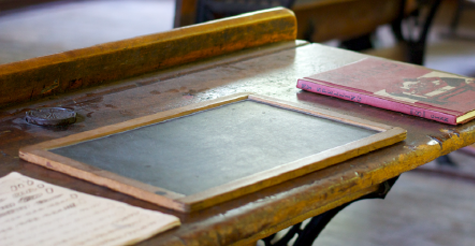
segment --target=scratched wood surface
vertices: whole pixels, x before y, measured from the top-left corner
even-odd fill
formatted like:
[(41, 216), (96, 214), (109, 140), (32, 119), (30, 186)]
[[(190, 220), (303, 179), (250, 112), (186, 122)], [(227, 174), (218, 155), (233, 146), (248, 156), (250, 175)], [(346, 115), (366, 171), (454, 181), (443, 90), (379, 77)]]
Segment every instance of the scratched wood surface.
[[(452, 151), (475, 142), (475, 121), (459, 126), (450, 126), (415, 117), (301, 91), (295, 88), (296, 78), (327, 70), (361, 59), (364, 55), (315, 44), (303, 45), (297, 42), (293, 47), (282, 43), (282, 50), (271, 45), (202, 62), (198, 62), (178, 69), (172, 69), (118, 82), (109, 86), (89, 89), (55, 99), (3, 109), (0, 123), (0, 132), (2, 139), (0, 143), (0, 176), (15, 171), (52, 183), (88, 193), (121, 201), (142, 207), (171, 213), (181, 217), (182, 226), (143, 242), (138, 245), (225, 245), (249, 243), (298, 222), (366, 194), (377, 190), (377, 184)], [(338, 165), (291, 180), (203, 210), (198, 213), (181, 214), (81, 180), (23, 161), (18, 158), (18, 149), (22, 147), (150, 114), (230, 95), (239, 92), (254, 92), (288, 101), (304, 104), (403, 128), (408, 130), (407, 139), (390, 147), (346, 161)], [(26, 109), (48, 105), (63, 105), (74, 109), (81, 115), (78, 122), (64, 129), (46, 129), (26, 123), (23, 118)], [(195, 71), (195, 67), (207, 68)], [(183, 71), (194, 71), (183, 75)]]
[[(415, 117), (301, 91), (295, 88), (296, 78), (332, 69), (364, 57), (360, 54), (314, 44), (306, 44), (298, 41), (279, 44), (267, 45), (219, 57), (120, 81), (104, 86), (80, 90), (74, 93), (1, 109), (0, 115), (0, 176), (16, 171), (28, 176), (87, 193), (120, 201), (146, 208), (176, 214), (183, 222), (182, 226), (138, 244), (141, 245), (227, 245), (248, 243), (271, 234), (279, 230), (376, 190), (379, 183), (457, 149), (475, 142), (475, 121), (459, 126), (450, 126)], [(253, 92), (313, 107), (317, 107), (390, 125), (394, 125), (408, 130), (407, 140), (390, 147), (346, 161), (340, 164), (212, 207), (199, 212), (184, 215), (144, 201), (20, 160), (18, 156), (18, 148), (143, 116), (179, 107), (230, 95), (239, 92)], [(65, 128), (47, 129), (28, 124), (24, 120), (24, 111), (37, 107), (58, 105), (74, 108), (80, 115), (77, 123)]]
[(406, 139), (406, 130), (318, 109), (304, 108), (257, 95), (237, 94), (231, 96), (188, 106), (147, 116), (26, 147), (20, 149), (20, 157), (33, 163), (108, 187), (140, 199), (183, 212), (196, 211), (285, 181), (318, 170)]

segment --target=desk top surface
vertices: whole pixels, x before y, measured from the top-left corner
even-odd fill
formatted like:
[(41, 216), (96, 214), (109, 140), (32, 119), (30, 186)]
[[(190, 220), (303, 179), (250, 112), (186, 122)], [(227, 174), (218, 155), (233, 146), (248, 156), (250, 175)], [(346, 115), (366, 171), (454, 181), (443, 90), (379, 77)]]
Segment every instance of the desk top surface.
[[(324, 46), (296, 41), (275, 44), (243, 51), (125, 80), (104, 86), (97, 87), (58, 97), (51, 97), (47, 100), (5, 109), (0, 113), (0, 177), (15, 171), (34, 178), (79, 191), (128, 203), (141, 207), (178, 215), (183, 225), (138, 244), (140, 245), (224, 245), (246, 243), (253, 241), (369, 193), (376, 191), (378, 185), (384, 181), (457, 149), (475, 142), (475, 121), (459, 126), (451, 126), (411, 116), (307, 92), (295, 88), (297, 78), (338, 67), (365, 57), (361, 54)], [(123, 121), (191, 104), (241, 92), (250, 92), (314, 107), (318, 107), (336, 112), (406, 129), (408, 133), (405, 141), (342, 163), (212, 207), (195, 213), (187, 214), (172, 211), (87, 182), (22, 161), (18, 157), (18, 148)], [(26, 110), (41, 106), (65, 106), (73, 109), (80, 115), (76, 123), (64, 129), (47, 129), (25, 123), (24, 116)]]

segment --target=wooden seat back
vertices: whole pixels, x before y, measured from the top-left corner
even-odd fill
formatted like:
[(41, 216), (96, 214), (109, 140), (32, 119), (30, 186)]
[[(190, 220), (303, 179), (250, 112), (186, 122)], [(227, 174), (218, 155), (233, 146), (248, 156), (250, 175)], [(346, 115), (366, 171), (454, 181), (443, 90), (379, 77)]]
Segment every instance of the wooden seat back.
[[(314, 42), (322, 42), (334, 39), (345, 40), (366, 36), (375, 31), (380, 25), (391, 24), (396, 42), (393, 47), (387, 47), (383, 49), (371, 49), (364, 51), (364, 53), (385, 58), (422, 65), (424, 60), (424, 56), (425, 48), (428, 32), (435, 14), (440, 4), (440, 0), (387, 0), (383, 1), (377, 0), (322, 0), (298, 5), (293, 7), (298, 21), (298, 38), (308, 40)], [(409, 30), (413, 31), (417, 30), (416, 34), (402, 31), (403, 24)], [(404, 20), (409, 18), (414, 19), (404, 24)]]
[(321, 0), (295, 5), (293, 8), (298, 21), (298, 38), (309, 40), (313, 42), (322, 42), (334, 39), (339, 39), (343, 40), (360, 36), (367, 33), (374, 31), (378, 26), (392, 22), (397, 19), (402, 5), (400, 0), (387, 0), (383, 1), (379, 0)]

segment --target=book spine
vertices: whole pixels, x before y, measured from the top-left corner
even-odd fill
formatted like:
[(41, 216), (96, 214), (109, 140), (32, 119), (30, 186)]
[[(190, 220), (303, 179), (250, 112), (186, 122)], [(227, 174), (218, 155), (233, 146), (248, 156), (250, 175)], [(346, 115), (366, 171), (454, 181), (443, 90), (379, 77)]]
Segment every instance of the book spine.
[(300, 79), (297, 81), (297, 88), (316, 93), (335, 97), (346, 100), (369, 105), (389, 110), (429, 119), (436, 121), (442, 122), (447, 124), (456, 125), (456, 117), (452, 115), (438, 112), (422, 108), (380, 98), (372, 96), (349, 91), (319, 84)]

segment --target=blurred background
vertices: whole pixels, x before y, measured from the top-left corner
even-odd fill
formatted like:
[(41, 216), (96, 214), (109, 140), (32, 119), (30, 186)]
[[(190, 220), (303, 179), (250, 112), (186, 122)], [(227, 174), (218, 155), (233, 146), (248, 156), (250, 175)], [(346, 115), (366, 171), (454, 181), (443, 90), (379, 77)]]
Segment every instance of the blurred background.
[[(295, 11), (299, 26), (299, 38), (328, 45), (341, 47), (387, 58), (420, 64), (430, 68), (475, 78), (475, 0), (443, 0), (437, 8), (433, 8), (435, 1), (406, 1), (405, 6), (398, 0), (274, 0), (263, 1), (241, 0), (235, 2), (228, 0), (94, 0), (0, 0), (0, 64), (8, 63), (113, 41), (154, 33), (251, 10), (281, 5), (289, 7)], [(440, 245), (475, 245), (475, 158), (475, 147), (468, 147), (402, 175), (385, 200), (369, 200), (356, 202), (339, 214), (316, 241), (315, 245)], [(431, 10), (435, 15), (431, 20)]]

